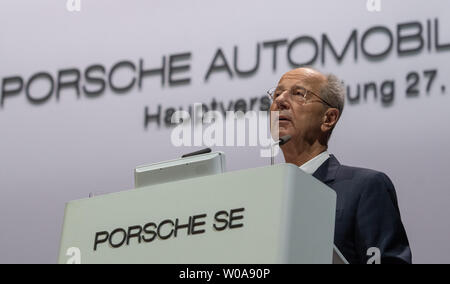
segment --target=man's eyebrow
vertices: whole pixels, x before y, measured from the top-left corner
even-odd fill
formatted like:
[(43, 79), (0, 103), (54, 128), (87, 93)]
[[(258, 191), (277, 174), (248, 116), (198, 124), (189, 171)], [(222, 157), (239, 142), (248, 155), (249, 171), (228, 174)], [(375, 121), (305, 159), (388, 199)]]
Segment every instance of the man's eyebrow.
[(305, 87), (303, 85), (299, 84), (295, 84), (294, 87), (299, 88), (301, 88), (305, 89)]
[[(292, 89), (293, 88), (300, 88), (307, 89), (304, 86), (298, 83), (294, 85), (290, 88)], [(278, 85), (275, 90), (277, 91), (286, 89), (284, 85), (282, 84), (283, 85)]]

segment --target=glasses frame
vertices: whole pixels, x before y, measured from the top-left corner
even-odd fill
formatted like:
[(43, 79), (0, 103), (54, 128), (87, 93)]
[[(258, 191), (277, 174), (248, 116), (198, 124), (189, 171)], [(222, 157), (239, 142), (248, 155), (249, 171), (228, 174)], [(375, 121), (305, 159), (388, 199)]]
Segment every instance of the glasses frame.
[[(304, 91), (304, 95), (300, 96), (305, 100), (305, 105), (307, 102), (306, 97), (308, 94), (309, 93), (313, 95), (319, 99), (319, 100), (327, 105), (332, 108), (337, 108), (333, 106), (325, 100), (313, 92), (303, 87), (299, 86), (295, 86), (295, 87), (291, 88), (289, 95), (292, 97), (299, 96), (301, 95), (294, 95), (292, 91), (294, 88), (298, 89), (302, 89)], [(278, 87), (276, 87), (269, 89), (267, 92), (267, 94), (273, 103), (276, 99), (275, 97), (274, 99), (274, 94), (277, 88)]]

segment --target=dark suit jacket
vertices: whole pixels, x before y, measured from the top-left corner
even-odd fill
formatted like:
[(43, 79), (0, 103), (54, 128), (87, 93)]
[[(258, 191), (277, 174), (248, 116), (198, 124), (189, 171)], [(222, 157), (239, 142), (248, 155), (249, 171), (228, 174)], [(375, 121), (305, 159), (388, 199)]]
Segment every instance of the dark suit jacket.
[(395, 189), (390, 179), (383, 173), (368, 169), (358, 168), (341, 165), (334, 156), (330, 154), (330, 158), (319, 167), (313, 176), (336, 191), (337, 195), (335, 234), (335, 244), (350, 263), (366, 263), (373, 255), (367, 255), (368, 248), (377, 247), (381, 253), (381, 263), (411, 263), (411, 252), (407, 236), (401, 220)]

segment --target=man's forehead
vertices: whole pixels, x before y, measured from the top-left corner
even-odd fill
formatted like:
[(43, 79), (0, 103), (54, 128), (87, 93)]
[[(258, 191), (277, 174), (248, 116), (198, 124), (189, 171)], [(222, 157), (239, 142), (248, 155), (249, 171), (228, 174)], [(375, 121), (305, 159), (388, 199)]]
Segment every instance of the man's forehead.
[(287, 83), (288, 84), (303, 84), (310, 85), (321, 84), (325, 79), (326, 81), (326, 77), (320, 73), (314, 70), (307, 68), (298, 68), (300, 69), (295, 69), (288, 72), (283, 75), (277, 85), (281, 87)]

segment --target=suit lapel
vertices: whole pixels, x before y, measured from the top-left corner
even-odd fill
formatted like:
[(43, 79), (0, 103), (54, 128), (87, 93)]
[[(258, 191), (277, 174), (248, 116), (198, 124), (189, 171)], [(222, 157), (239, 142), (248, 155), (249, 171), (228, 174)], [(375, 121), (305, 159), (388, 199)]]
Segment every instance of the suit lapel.
[(336, 159), (334, 155), (330, 155), (330, 158), (325, 161), (313, 174), (314, 177), (326, 184), (328, 184), (335, 180), (340, 164), (338, 160)]

